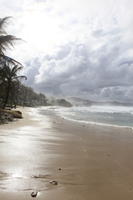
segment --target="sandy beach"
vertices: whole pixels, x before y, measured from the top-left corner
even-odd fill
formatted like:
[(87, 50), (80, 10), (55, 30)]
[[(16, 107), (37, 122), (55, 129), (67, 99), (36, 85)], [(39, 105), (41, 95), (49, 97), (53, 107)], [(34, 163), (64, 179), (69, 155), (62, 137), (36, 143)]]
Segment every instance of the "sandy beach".
[[(8, 124), (0, 126), (0, 200), (24, 200), (33, 199), (30, 194), (34, 191), (38, 191), (37, 199), (42, 200), (52, 200), (50, 199), (66, 200), (119, 200), (117, 199), (126, 200), (124, 199), (133, 200), (133, 176), (132, 172), (133, 166), (133, 130), (130, 128), (125, 128), (106, 126), (91, 125), (68, 121), (60, 117), (53, 115), (40, 115), (37, 108), (21, 108), (24, 118)], [(57, 181), (58, 185), (54, 185), (49, 182), (54, 180)]]

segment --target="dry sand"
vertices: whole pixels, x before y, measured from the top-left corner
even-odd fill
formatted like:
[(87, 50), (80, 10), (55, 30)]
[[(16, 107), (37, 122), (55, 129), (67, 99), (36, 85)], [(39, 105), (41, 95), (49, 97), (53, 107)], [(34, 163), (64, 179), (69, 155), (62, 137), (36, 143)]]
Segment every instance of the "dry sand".
[[(133, 176), (132, 172), (133, 168), (133, 131), (129, 128), (120, 128), (104, 126), (88, 125), (84, 125), (81, 123), (71, 122), (55, 116), (48, 115), (44, 116), (38, 115), (35, 108), (24, 108), (23, 111), (24, 115), (24, 119), (5, 125), (0, 126), (0, 200), (24, 200), (33, 199), (30, 195), (32, 191), (36, 190), (39, 191), (37, 199), (42, 200), (50, 200), (54, 199), (61, 200), (121, 200), (133, 200)], [(58, 185), (53, 185), (48, 182), (52, 180), (58, 181)]]

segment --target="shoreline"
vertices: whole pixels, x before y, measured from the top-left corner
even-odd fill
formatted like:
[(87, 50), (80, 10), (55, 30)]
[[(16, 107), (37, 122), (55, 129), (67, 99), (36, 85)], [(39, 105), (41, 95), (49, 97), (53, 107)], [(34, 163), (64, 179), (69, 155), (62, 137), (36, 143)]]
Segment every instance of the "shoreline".
[[(37, 109), (41, 109), (41, 107), (19, 107), (15, 110), (18, 110), (22, 112), (22, 119), (15, 119), (14, 117), (14, 120), (10, 122), (10, 121), (6, 123), (0, 124), (0, 128), (2, 129), (9, 128), (14, 128), (25, 125), (34, 125), (36, 124), (38, 120), (36, 116), (34, 116), (31, 114), (32, 110)], [(70, 119), (66, 117), (56, 114), (53, 111), (53, 116), (50, 114), (46, 115), (50, 118), (53, 119), (57, 117), (58, 118), (62, 120), (62, 119), (68, 121), (70, 123), (74, 123), (75, 125), (79, 125), (78, 124), (84, 127), (86, 126), (91, 127), (89, 126), (94, 126), (98, 128), (99, 127), (103, 127), (123, 129), (129, 129), (133, 130), (133, 126), (124, 126), (112, 124), (109, 124), (96, 122), (87, 121), (89, 122), (84, 121), (80, 121), (72, 119)], [(38, 111), (32, 114), (34, 114), (38, 115), (38, 116), (42, 115), (41, 113), (40, 115)]]
[(76, 124), (80, 123), (79, 124), (91, 126), (92, 125), (96, 126), (100, 126), (114, 128), (126, 128), (127, 129), (128, 128), (133, 130), (133, 126), (125, 126), (117, 125), (113, 124), (115, 125), (112, 124), (102, 123), (90, 121), (86, 122), (88, 121), (81, 121), (83, 120), (80, 121), (76, 120), (63, 117), (57, 115), (57, 117), (59, 117), (65, 119), (66, 121), (75, 122)]
[[(68, 117), (63, 116), (60, 114), (55, 113), (54, 110), (52, 110), (52, 114), (60, 118), (62, 118), (66, 120), (67, 121), (78, 124), (78, 123), (81, 124), (91, 126), (91, 125), (98, 126), (110, 127), (111, 129), (111, 127), (114, 128), (112, 127), (117, 128), (125, 128), (128, 129), (126, 128), (133, 129), (133, 126), (123, 125), (125, 126), (121, 125), (107, 123), (97, 122), (92, 121), (88, 121), (80, 120), (72, 119)], [(50, 111), (51, 113), (51, 110), (49, 110)], [(43, 106), (42, 108), (44, 108)], [(45, 112), (45, 109), (44, 110)]]
[[(39, 114), (39, 110), (36, 108), (19, 108), (23, 113), (24, 118), (14, 122), (5, 125), (1, 125), (0, 142), (1, 142), (0, 153), (0, 163), (1, 161), (0, 172), (5, 172), (5, 180), (0, 178), (1, 185), (0, 188), (5, 187), (5, 190), (0, 189), (0, 195), (3, 200), (24, 200), (33, 199), (30, 195), (33, 190), (39, 191), (37, 199), (41, 200), (46, 199), (50, 200), (56, 197), (58, 199), (71, 200), (75, 199), (80, 200), (107, 200), (117, 199), (126, 200), (124, 199), (133, 200), (133, 178), (132, 171), (133, 163), (132, 159), (133, 149), (133, 134), (132, 129), (126, 128), (108, 127), (96, 125), (86, 125), (79, 123), (70, 121), (65, 119), (51, 114), (43, 115)], [(58, 181), (58, 186), (52, 186), (49, 182), (52, 180)], [(8, 154), (4, 151), (9, 148)]]

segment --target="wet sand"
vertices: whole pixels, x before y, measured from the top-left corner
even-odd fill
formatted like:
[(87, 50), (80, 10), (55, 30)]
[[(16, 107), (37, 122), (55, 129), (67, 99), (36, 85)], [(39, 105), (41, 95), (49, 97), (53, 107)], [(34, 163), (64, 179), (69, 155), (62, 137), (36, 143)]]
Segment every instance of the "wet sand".
[[(0, 126), (0, 200), (22, 200), (35, 199), (30, 196), (32, 191), (39, 191), (37, 199), (43, 200), (45, 199), (49, 200), (53, 199), (64, 200), (113, 200), (124, 199), (133, 200), (133, 176), (132, 172), (133, 166), (133, 130), (129, 128), (120, 128), (104, 126), (90, 125), (68, 121), (56, 116), (47, 113), (45, 116), (38, 113), (36, 108), (24, 108), (23, 111), (24, 115), (24, 119), (5, 125)], [(59, 183), (53, 186), (50, 182), (51, 180), (55, 180)]]

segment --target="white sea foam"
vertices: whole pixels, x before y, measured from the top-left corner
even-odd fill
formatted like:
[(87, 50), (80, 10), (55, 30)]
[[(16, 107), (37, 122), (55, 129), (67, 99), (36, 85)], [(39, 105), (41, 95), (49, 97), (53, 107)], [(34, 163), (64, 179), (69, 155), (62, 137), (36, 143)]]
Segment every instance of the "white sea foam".
[(85, 112), (89, 111), (87, 112), (104, 113), (128, 113), (133, 114), (133, 107), (121, 106), (111, 106), (107, 105), (103, 106), (95, 105), (91, 105), (93, 106), (83, 107), (75, 107), (60, 109), (61, 112), (61, 110), (65, 112), (67, 111), (68, 113), (69, 111), (74, 112), (72, 111), (76, 112), (74, 111), (78, 112), (77, 111), (81, 112)]
[(133, 127), (133, 107), (123, 106), (102, 105), (101, 105), (91, 105), (93, 106), (83, 107), (72, 107), (68, 108), (60, 107), (54, 107), (52, 108), (50, 107), (47, 109), (62, 117), (66, 119), (80, 122), (85, 123), (103, 125), (110, 126), (114, 126), (131, 127), (129, 128)]

